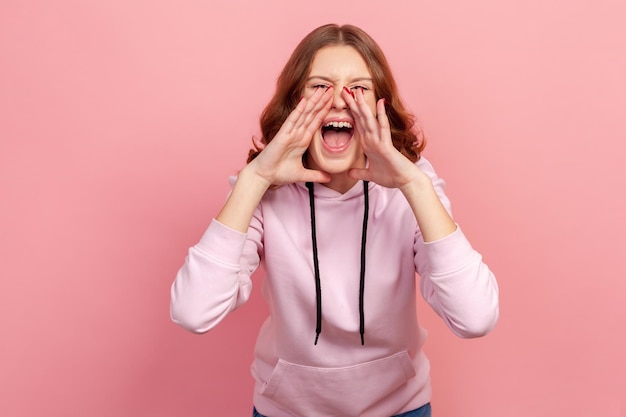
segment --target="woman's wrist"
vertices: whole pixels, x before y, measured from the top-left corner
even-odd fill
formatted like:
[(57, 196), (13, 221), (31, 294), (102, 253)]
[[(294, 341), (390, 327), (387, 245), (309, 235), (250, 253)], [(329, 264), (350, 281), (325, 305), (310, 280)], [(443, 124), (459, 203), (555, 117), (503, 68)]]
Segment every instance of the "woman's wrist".
[(407, 199), (409, 199), (413, 196), (416, 196), (428, 192), (434, 191), (434, 189), (431, 178), (418, 167), (414, 165), (414, 173), (408, 181), (402, 185), (397, 188), (404, 194)]
[(413, 211), (423, 236), (425, 242), (438, 240), (452, 233), (456, 230), (456, 225), (443, 205), (437, 193), (430, 177), (422, 171), (406, 184), (399, 188), (407, 200)]
[(256, 173), (250, 163), (240, 171), (232, 190), (227, 199), (222, 209), (216, 217), (219, 222), (235, 230), (246, 232), (254, 212), (265, 193), (271, 184)]
[(262, 195), (272, 186), (272, 182), (264, 176), (258, 172), (255, 160), (246, 165), (240, 172), (237, 179), (237, 182), (243, 184), (252, 192), (258, 192)]

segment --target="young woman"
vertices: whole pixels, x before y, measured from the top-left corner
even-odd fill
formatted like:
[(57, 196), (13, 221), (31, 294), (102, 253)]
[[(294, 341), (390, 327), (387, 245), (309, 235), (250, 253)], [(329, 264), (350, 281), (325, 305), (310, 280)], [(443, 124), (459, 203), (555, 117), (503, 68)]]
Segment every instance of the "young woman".
[(498, 319), (498, 290), (495, 278), (450, 215), (450, 205), (432, 165), (419, 155), (425, 146), (411, 116), (403, 106), (386, 59), (374, 40), (356, 26), (325, 25), (312, 31), (297, 46), (278, 79), (277, 90), (261, 117), (262, 140), (251, 150), (247, 165), (240, 171), (225, 204), (196, 245), (192, 247), (171, 288), (171, 318), (186, 329), (200, 333), (208, 331), (249, 298), (252, 274), (261, 263), (266, 273), (262, 288), (271, 312), (259, 331), (252, 370), (255, 382), (253, 415), (271, 417), (360, 416), (430, 416), (429, 362), (422, 349), (427, 334), (418, 324), (416, 313), (416, 272), (421, 294), (454, 333), (461, 337), (478, 337), (490, 332)]

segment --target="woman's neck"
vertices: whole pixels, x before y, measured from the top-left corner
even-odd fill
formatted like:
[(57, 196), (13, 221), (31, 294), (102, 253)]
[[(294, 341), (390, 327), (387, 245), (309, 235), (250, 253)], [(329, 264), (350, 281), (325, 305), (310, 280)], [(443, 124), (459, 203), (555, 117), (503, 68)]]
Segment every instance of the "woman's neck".
[(331, 182), (323, 183), (319, 184), (343, 194), (350, 190), (358, 181), (348, 176), (346, 171), (346, 173), (336, 174), (331, 175)]

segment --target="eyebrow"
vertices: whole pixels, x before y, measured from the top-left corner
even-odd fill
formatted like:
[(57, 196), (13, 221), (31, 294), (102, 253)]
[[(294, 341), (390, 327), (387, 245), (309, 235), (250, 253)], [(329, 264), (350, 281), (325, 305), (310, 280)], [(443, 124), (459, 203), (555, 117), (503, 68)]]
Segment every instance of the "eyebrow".
[[(335, 82), (335, 80), (329, 78), (324, 76), (319, 76), (313, 75), (309, 77), (308, 76), (307, 81), (309, 81), (313, 79), (318, 79), (330, 82)], [(358, 78), (351, 79), (350, 82), (362, 82), (364, 81), (373, 82), (373, 79), (368, 77), (356, 77)]]

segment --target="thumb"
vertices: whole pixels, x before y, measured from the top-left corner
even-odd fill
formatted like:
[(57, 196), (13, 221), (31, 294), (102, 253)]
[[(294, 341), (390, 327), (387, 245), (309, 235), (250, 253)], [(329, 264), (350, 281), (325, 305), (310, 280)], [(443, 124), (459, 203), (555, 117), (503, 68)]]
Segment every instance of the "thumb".
[(302, 176), (301, 180), (304, 182), (325, 183), (330, 182), (331, 178), (328, 173), (322, 171), (309, 169), (305, 169)]

